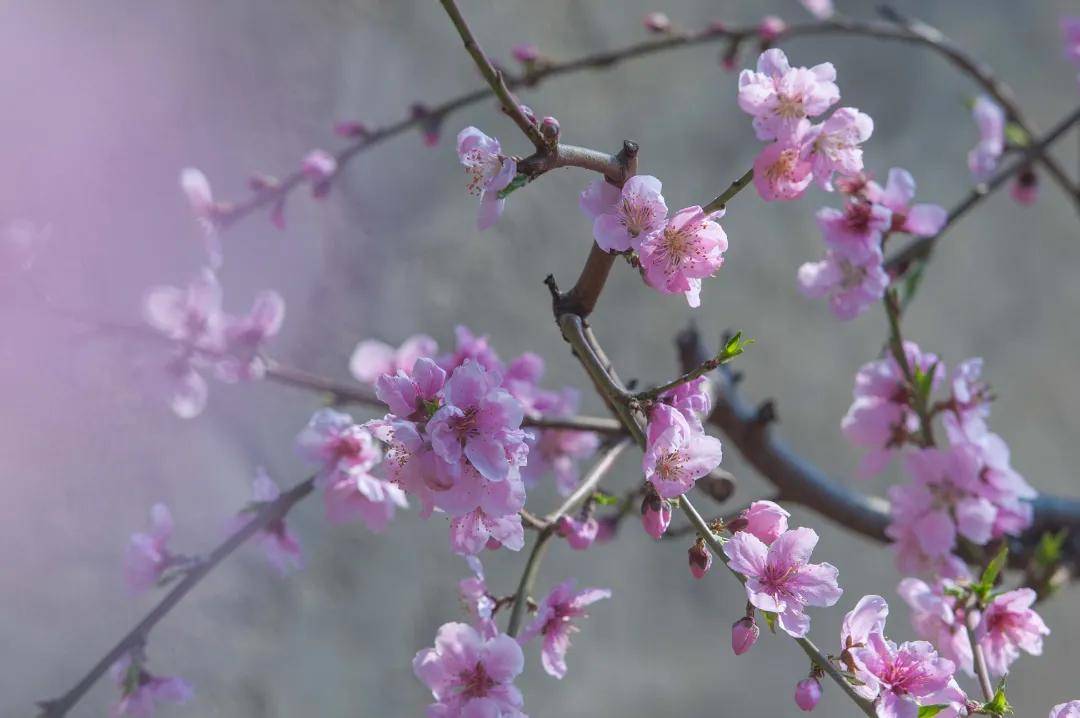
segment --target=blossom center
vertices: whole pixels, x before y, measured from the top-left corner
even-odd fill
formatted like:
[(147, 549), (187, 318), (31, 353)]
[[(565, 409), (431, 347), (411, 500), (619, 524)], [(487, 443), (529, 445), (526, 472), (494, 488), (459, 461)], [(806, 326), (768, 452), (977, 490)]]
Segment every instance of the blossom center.
[(651, 207), (646, 204), (632, 202), (625, 197), (622, 201), (622, 211), (620, 219), (621, 222), (631, 236), (637, 237), (653, 223), (654, 213)]
[(681, 452), (677, 450), (661, 455), (656, 464), (656, 472), (663, 481), (676, 481), (680, 480), (683, 470), (683, 466), (685, 462), (685, 458)]
[(467, 670), (458, 675), (461, 687), (461, 696), (466, 699), (478, 698), (486, 696), (489, 690), (496, 685), (495, 681), (488, 675), (482, 662), (478, 661), (472, 670)]

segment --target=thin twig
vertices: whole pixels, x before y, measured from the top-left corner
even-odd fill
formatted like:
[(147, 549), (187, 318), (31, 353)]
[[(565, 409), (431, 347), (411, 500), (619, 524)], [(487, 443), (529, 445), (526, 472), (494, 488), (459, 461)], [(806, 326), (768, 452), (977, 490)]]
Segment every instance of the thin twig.
[(971, 624), (971, 617), (965, 616), (964, 624), (966, 633), (972, 650), (974, 667), (982, 693), (986, 702), (992, 701), (994, 697), (994, 691), (992, 683), (990, 679), (985, 657), (982, 647), (976, 639)]
[(729, 188), (708, 203), (702, 209), (707, 214), (727, 209), (725, 204), (729, 201), (752, 181), (754, 174), (753, 168), (751, 168), (729, 186)]

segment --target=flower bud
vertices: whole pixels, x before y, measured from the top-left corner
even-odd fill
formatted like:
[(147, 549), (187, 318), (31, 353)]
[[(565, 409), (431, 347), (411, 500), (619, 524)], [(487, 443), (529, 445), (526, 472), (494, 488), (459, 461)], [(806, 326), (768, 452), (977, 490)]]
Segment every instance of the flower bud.
[(432, 147), (437, 145), (440, 139), (441, 127), (443, 116), (431, 113), (430, 109), (425, 104), (417, 102), (413, 104), (410, 109), (412, 119), (418, 121), (425, 146)]
[(1036, 202), (1038, 194), (1038, 175), (1029, 167), (1021, 171), (1013, 182), (1010, 191), (1011, 197), (1018, 203), (1025, 206), (1030, 206)]
[(655, 539), (660, 539), (669, 525), (672, 517), (671, 505), (668, 501), (661, 499), (655, 490), (651, 490), (644, 499), (641, 507), (642, 523), (647, 533)]
[(800, 709), (808, 712), (813, 710), (820, 700), (822, 691), (820, 683), (816, 677), (808, 677), (797, 684), (794, 697), (795, 702)]
[(530, 106), (521, 103), (518, 107), (521, 112), (530, 123), (530, 124), (535, 125), (537, 124), (537, 119), (535, 113)]
[(587, 550), (597, 538), (600, 527), (598, 520), (593, 516), (580, 521), (563, 515), (556, 524), (556, 531), (561, 537), (565, 538), (572, 549), (577, 550)]
[(535, 44), (527, 43), (523, 43), (514, 46), (511, 51), (513, 57), (519, 62), (525, 64), (535, 63), (540, 57), (540, 53), (538, 48)]
[(645, 16), (643, 23), (645, 28), (651, 32), (658, 33), (666, 33), (670, 31), (671, 27), (671, 22), (668, 16), (661, 12), (651, 12)]
[(713, 559), (712, 553), (706, 547), (703, 541), (699, 539), (688, 551), (688, 557), (690, 570), (692, 574), (696, 579), (700, 579), (707, 573), (711, 566)]
[(558, 139), (560, 128), (558, 120), (551, 116), (546, 116), (541, 122), (539, 128), (541, 135), (547, 140), (552, 142)]
[(749, 526), (749, 522), (745, 517), (741, 516), (725, 523), (725, 528), (732, 533), (745, 530)]
[(737, 655), (741, 655), (747, 652), (756, 642), (760, 634), (759, 628), (754, 620), (752, 616), (747, 616), (735, 622), (732, 626), (732, 636), (731, 640), (733, 652)]

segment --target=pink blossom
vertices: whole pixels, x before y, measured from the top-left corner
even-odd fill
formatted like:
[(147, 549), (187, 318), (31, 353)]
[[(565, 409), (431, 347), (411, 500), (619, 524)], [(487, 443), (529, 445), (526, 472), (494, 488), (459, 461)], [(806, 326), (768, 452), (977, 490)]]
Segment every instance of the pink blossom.
[(809, 157), (814, 177), (819, 186), (829, 191), (833, 190), (832, 179), (835, 172), (845, 176), (856, 176), (863, 170), (863, 153), (860, 145), (869, 139), (873, 131), (873, 120), (866, 114), (852, 107), (838, 108), (824, 123), (812, 127), (807, 137)]
[(792, 68), (784, 52), (776, 48), (767, 50), (760, 55), (757, 64), (757, 71), (743, 70), (739, 77), (738, 103), (741, 109), (752, 116), (755, 133), (760, 140), (789, 140), (805, 130), (800, 130), (803, 120), (820, 115), (839, 100), (839, 89), (835, 83), (836, 73), (832, 63), (824, 63), (808, 69), (804, 67)]
[(325, 487), (340, 474), (347, 474), (354, 470), (369, 471), (380, 459), (380, 453), (369, 432), (354, 422), (350, 415), (328, 408), (317, 410), (297, 439), (298, 450), (305, 458), (321, 465), (316, 483), (320, 487)]
[(443, 406), (432, 416), (427, 428), (436, 454), (453, 467), (460, 464), (465, 458), (486, 479), (497, 482), (506, 479), (514, 465), (521, 465), (525, 461), (519, 461), (528, 451), (520, 426), (523, 419), (522, 405), (505, 390), (500, 388), (501, 378), (498, 374), (487, 370), (477, 362), (467, 361), (453, 372), (445, 385)]
[(898, 231), (921, 237), (930, 237), (939, 233), (947, 221), (947, 213), (941, 206), (929, 204), (912, 204), (915, 194), (916, 184), (911, 174), (902, 168), (891, 168), (885, 188), (872, 181), (867, 183), (866, 192), (870, 200), (887, 208), (892, 212), (891, 223), (891, 230)]
[(447, 623), (440, 627), (433, 647), (419, 651), (413, 661), (413, 673), (431, 689), (435, 702), (428, 707), (428, 716), (442, 718), (526, 718), (522, 712), (523, 697), (512, 681), (523, 671), (524, 659), (521, 648), (514, 639), (504, 634), (486, 638), (470, 626), (460, 623)]
[(828, 249), (822, 261), (805, 263), (798, 269), (798, 286), (805, 296), (812, 299), (827, 298), (830, 309), (837, 318), (843, 321), (851, 320), (882, 299), (889, 284), (889, 277), (883, 266), (883, 256), (880, 249), (870, 253), (860, 260), (853, 260), (840, 250)]
[(1064, 52), (1066, 59), (1080, 66), (1080, 16), (1062, 16), (1059, 20), (1064, 42)]
[(486, 548), (493, 549), (504, 547), (513, 551), (520, 551), (524, 546), (524, 530), (519, 513), (504, 514), (500, 513), (489, 514), (481, 507), (453, 519), (451, 523), (450, 542), (452, 550), (460, 555), (476, 555)]
[(570, 547), (574, 550), (586, 550), (593, 544), (599, 531), (599, 523), (595, 517), (591, 516), (580, 520), (569, 516), (563, 516), (558, 520), (556, 530), (561, 537), (565, 538)]
[(713, 562), (713, 554), (705, 545), (703, 541), (698, 541), (693, 544), (688, 551), (688, 560), (690, 571), (694, 578), (701, 579), (710, 569)]
[(124, 573), (127, 584), (132, 593), (139, 593), (154, 586), (173, 562), (173, 558), (168, 549), (168, 543), (172, 537), (174, 524), (170, 511), (164, 503), (157, 503), (151, 507), (151, 530), (147, 533), (132, 533), (124, 558)]
[(946, 582), (936, 581), (933, 587), (916, 578), (908, 577), (901, 581), (897, 590), (899, 594), (910, 607), (912, 627), (919, 638), (932, 642), (941, 653), (969, 675), (974, 676), (972, 651), (965, 627), (965, 611), (959, 606), (956, 598), (945, 593)]
[(862, 596), (853, 609), (846, 614), (843, 620), (841, 630), (841, 647), (842, 655), (849, 656), (852, 649), (866, 646), (869, 641), (869, 637), (874, 634), (883, 635), (889, 609), (887, 602), (881, 596), (873, 595)]
[(197, 360), (185, 350), (172, 355), (159, 366), (155, 366), (153, 391), (160, 394), (168, 401), (173, 412), (182, 419), (190, 419), (199, 415), (205, 408), (208, 397), (208, 387), (205, 379), (198, 371)]
[(807, 712), (813, 711), (820, 700), (822, 693), (822, 689), (820, 683), (816, 677), (809, 677), (797, 683), (795, 691), (794, 699), (797, 706), (802, 710)]
[(337, 472), (324, 491), (324, 505), (327, 518), (331, 523), (339, 524), (351, 522), (359, 518), (371, 532), (380, 533), (384, 531), (398, 508), (406, 508), (408, 504), (404, 493), (398, 485), (375, 476), (359, 468), (354, 468), (347, 472)]
[(821, 208), (816, 214), (816, 219), (827, 246), (842, 253), (847, 258), (865, 263), (873, 260), (880, 256), (882, 239), (885, 232), (890, 230), (892, 222), (892, 214), (890, 209), (884, 205), (858, 200), (853, 200), (846, 203), (843, 211), (830, 207)]
[(796, 199), (802, 195), (813, 179), (811, 162), (804, 156), (806, 152), (805, 137), (809, 126), (804, 123), (794, 133), (792, 139), (775, 141), (765, 146), (755, 159), (753, 166), (754, 175), (753, 180), (760, 197), (766, 201), (784, 201)]
[(760, 634), (760, 630), (752, 616), (746, 616), (736, 621), (732, 626), (732, 632), (731, 641), (732, 649), (735, 655), (742, 655), (748, 651), (756, 642)]
[[(893, 450), (899, 448), (918, 430), (919, 420), (911, 405), (904, 372), (890, 353), (887, 357), (864, 364), (855, 375), (854, 401), (841, 423), (842, 434), (852, 443), (869, 450), (860, 463), (858, 474), (862, 479), (877, 475), (887, 464)], [(913, 342), (904, 342), (904, 349), (908, 365), (913, 369), (917, 367), (923, 372), (929, 372), (938, 362), (936, 355), (922, 352)], [(934, 372), (933, 387), (937, 386), (944, 375), (944, 368), (938, 365)]]
[(576, 582), (572, 579), (568, 579), (554, 588), (541, 603), (533, 621), (522, 633), (519, 640), (523, 643), (537, 636), (543, 636), (542, 663), (545, 673), (562, 680), (567, 670), (565, 656), (570, 644), (570, 637), (580, 629), (572, 622), (576, 619), (587, 617), (586, 608), (593, 603), (611, 596), (611, 590), (592, 588), (575, 591)]
[(815, 17), (821, 20), (829, 19), (834, 13), (834, 6), (832, 0), (799, 0), (804, 8)]
[(672, 516), (672, 508), (670, 502), (661, 498), (650, 483), (650, 488), (643, 500), (641, 507), (641, 518), (643, 526), (646, 532), (655, 539), (660, 539), (670, 524)]
[(991, 177), (1005, 149), (1005, 113), (999, 105), (987, 96), (980, 96), (974, 103), (972, 113), (979, 132), (979, 140), (975, 147), (968, 153), (968, 166), (975, 180), (982, 183)]
[(724, 544), (724, 551), (729, 560), (729, 567), (746, 577), (746, 593), (751, 604), (760, 609), (778, 614), (780, 627), (791, 636), (802, 637), (809, 631), (810, 619), (804, 611), (807, 606), (833, 606), (839, 599), (843, 591), (837, 584), (838, 569), (828, 563), (810, 564), (809, 558), (818, 540), (816, 532), (808, 528), (799, 528), (782, 533), (769, 547), (752, 534), (739, 531)]
[(690, 381), (682, 383), (658, 397), (660, 401), (665, 403), (677, 410), (692, 424), (700, 425), (701, 419), (709, 414), (711, 410), (711, 396), (709, 378), (702, 376)]
[(450, 536), (452, 550), (462, 555), (474, 555), (489, 547), (503, 546), (515, 552), (524, 546), (524, 534), (519, 513), (525, 502), (525, 489), (517, 466), (512, 466), (507, 478), (500, 481), (489, 481), (470, 465), (466, 464), (450, 480), (449, 486), (433, 492), (432, 497), (436, 506), (451, 516)]
[[(645, 238), (663, 228), (668, 210), (661, 191), (662, 183), (654, 176), (638, 175), (628, 179), (622, 188), (619, 200), (608, 211), (596, 217), (593, 226), (593, 236), (598, 246), (606, 252), (623, 252), (632, 249), (637, 250)], [(588, 213), (602, 201), (602, 195), (595, 202), (590, 198)]]
[(723, 254), (728, 246), (726, 233), (713, 218), (719, 215), (706, 215), (700, 206), (695, 205), (679, 211), (669, 220), (662, 230), (649, 235), (641, 241), (639, 251), (640, 259), (645, 278), (649, 285), (666, 294), (685, 293), (689, 306), (694, 307), (700, 306), (701, 279), (712, 276), (723, 266)]
[(583, 213), (594, 222), (599, 216), (615, 212), (621, 199), (621, 188), (601, 178), (590, 183), (580, 195), (579, 205)]
[(370, 132), (367, 126), (363, 122), (354, 120), (345, 120), (335, 123), (333, 130), (336, 135), (348, 139), (366, 138)]
[(758, 26), (758, 36), (765, 42), (769, 42), (776, 39), (787, 29), (787, 25), (779, 16), (769, 15), (763, 17)]
[[(272, 565), (283, 575), (302, 567), (303, 561), (299, 540), (287, 525), (284, 516), (271, 521), (257, 533), (253, 540), (259, 545)], [(230, 532), (234, 533), (247, 525), (264, 505), (276, 501), (280, 495), (279, 488), (261, 467), (256, 473), (252, 486), (252, 504), (247, 509), (236, 516), (230, 527)]]
[(487, 370), (502, 373), (505, 368), (497, 353), (492, 349), (487, 335), (477, 336), (467, 327), (458, 324), (455, 328), (455, 348), (454, 352), (442, 355), (437, 359), (437, 363), (448, 373), (452, 372), (468, 360), (472, 360), (478, 363)]
[(354, 378), (363, 383), (372, 384), (383, 374), (394, 374), (399, 371), (411, 373), (416, 360), (422, 357), (434, 357), (438, 351), (437, 341), (426, 335), (420, 334), (408, 337), (397, 349), (379, 340), (365, 340), (358, 343), (349, 359), (349, 369)]
[(722, 459), (722, 449), (720, 441), (691, 426), (679, 411), (665, 404), (658, 404), (651, 410), (647, 431), (647, 441), (642, 463), (645, 479), (651, 483), (661, 498), (668, 499), (681, 495), (690, 489), (698, 479), (706, 475), (719, 465)]
[(1038, 597), (1031, 588), (1021, 588), (996, 596), (984, 611), (975, 631), (976, 638), (985, 655), (987, 666), (991, 673), (999, 677), (1007, 674), (1010, 666), (1020, 656), (1021, 650), (1035, 656), (1042, 655), (1043, 637), (1051, 633), (1040, 616), (1031, 607)]
[(312, 184), (313, 194), (316, 198), (322, 198), (329, 193), (331, 179), (338, 169), (338, 163), (336, 158), (325, 150), (314, 149), (304, 157), (301, 167), (302, 171)]
[(143, 306), (145, 319), (154, 328), (170, 339), (187, 344), (194, 348), (207, 351), (219, 351), (222, 340), (221, 332), (224, 316), (222, 312), (222, 288), (215, 275), (210, 269), (205, 269), (185, 287), (157, 286), (147, 292)]
[(662, 12), (651, 12), (646, 15), (643, 20), (643, 25), (648, 31), (656, 33), (668, 33), (671, 29), (671, 22), (668, 16)]
[(194, 696), (193, 688), (181, 678), (155, 676), (144, 670), (140, 665), (132, 662), (130, 655), (126, 654), (109, 669), (113, 679), (121, 692), (121, 699), (111, 708), (110, 715), (114, 718), (129, 716), (133, 718), (150, 718), (160, 703), (184, 704)]
[(478, 129), (470, 126), (462, 130), (457, 137), (457, 149), (460, 162), (464, 165), (470, 178), (468, 189), (470, 193), (481, 197), (481, 201), (477, 220), (477, 229), (485, 230), (494, 224), (503, 211), (505, 204), (505, 198), (499, 198), (498, 193), (509, 185), (516, 173), (516, 161), (502, 154), (499, 141), (486, 135)]
[(739, 516), (747, 523), (738, 530), (747, 532), (755, 536), (767, 546), (772, 544), (776, 538), (788, 530), (788, 520), (790, 513), (774, 502), (766, 500), (760, 500), (752, 503)]
[(523, 43), (512, 46), (511, 53), (516, 61), (526, 64), (536, 62), (540, 57), (540, 52), (538, 48), (535, 44), (527, 43)]
[(1039, 188), (1038, 176), (1034, 171), (1029, 168), (1021, 171), (1015, 176), (1010, 185), (1010, 196), (1019, 204), (1025, 206), (1031, 206), (1038, 200)]
[(226, 316), (223, 329), (224, 355), (216, 365), (217, 375), (223, 381), (232, 382), (261, 379), (266, 372), (266, 362), (259, 354), (264, 341), (278, 334), (283, 323), (285, 310), (284, 300), (276, 291), (264, 291), (257, 295), (250, 313), (242, 316)]
[(414, 363), (411, 375), (399, 369), (396, 374), (384, 374), (378, 377), (375, 388), (376, 396), (388, 406), (392, 414), (402, 418), (417, 419), (426, 419), (440, 406), (439, 395), (446, 383), (446, 372), (430, 358), (422, 357)]
[(948, 405), (949, 412), (946, 418), (946, 428), (952, 441), (958, 441), (965, 437), (978, 437), (987, 431), (986, 421), (990, 413), (990, 401), (992, 397), (990, 387), (981, 377), (984, 362), (982, 358), (974, 357), (959, 363), (953, 371), (950, 377), (951, 396)]
[(947, 687), (954, 671), (954, 664), (946, 658), (939, 657), (931, 644), (925, 641), (905, 642), (899, 646), (876, 632), (869, 635), (867, 646), (851, 650), (857, 665), (856, 677), (865, 684), (860, 691), (875, 695), (875, 708), (879, 718), (917, 718), (920, 699), (926, 699)]
[[(1055, 705), (1051, 710), (1048, 718), (1080, 718), (1080, 700), (1073, 700), (1068, 702)], [(1076, 24), (1080, 27), (1080, 21)], [(1078, 34), (1080, 34), (1080, 30), (1077, 30)]]
[(421, 518), (429, 518), (435, 507), (435, 492), (446, 490), (452, 486), (453, 480), (443, 462), (435, 456), (430, 444), (422, 434), (421, 429), (416, 423), (388, 417), (388, 419), (372, 421), (365, 425), (375, 437), (387, 445), (383, 466), (389, 480), (421, 501)]

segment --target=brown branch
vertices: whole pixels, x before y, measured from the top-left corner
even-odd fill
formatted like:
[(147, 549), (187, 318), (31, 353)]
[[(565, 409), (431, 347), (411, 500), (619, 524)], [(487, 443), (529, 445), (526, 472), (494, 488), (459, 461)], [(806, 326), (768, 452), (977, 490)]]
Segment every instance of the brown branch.
[(156, 606), (88, 671), (73, 687), (59, 698), (39, 702), (44, 718), (61, 718), (72, 708), (110, 667), (131, 650), (144, 644), (151, 629), (165, 617), (190, 591), (218, 565), (252, 536), (272, 522), (283, 519), (292, 507), (312, 492), (314, 485), (314, 477), (310, 477), (284, 492), (275, 500), (261, 507), (253, 519), (213, 550), (205, 559), (195, 563), (174, 588), (168, 592)]

